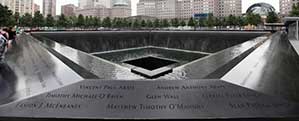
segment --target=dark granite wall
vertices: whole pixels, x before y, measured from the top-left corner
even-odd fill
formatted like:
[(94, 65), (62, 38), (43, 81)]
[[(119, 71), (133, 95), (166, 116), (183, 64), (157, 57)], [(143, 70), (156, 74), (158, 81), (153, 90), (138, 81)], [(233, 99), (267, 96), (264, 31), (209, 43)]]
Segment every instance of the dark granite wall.
[(33, 36), (41, 40), (45, 37), (53, 40), (58, 42), (89, 53), (129, 48), (140, 47), (152, 45), (153, 46), (173, 48), (183, 49), (190, 50), (206, 52), (212, 53), (217, 52), (235, 45), (240, 44), (246, 41), (262, 35), (267, 33), (261, 32), (184, 32), (162, 32), (164, 31), (146, 32), (125, 31), (121, 32), (65, 32), (45, 32), (33, 33)]

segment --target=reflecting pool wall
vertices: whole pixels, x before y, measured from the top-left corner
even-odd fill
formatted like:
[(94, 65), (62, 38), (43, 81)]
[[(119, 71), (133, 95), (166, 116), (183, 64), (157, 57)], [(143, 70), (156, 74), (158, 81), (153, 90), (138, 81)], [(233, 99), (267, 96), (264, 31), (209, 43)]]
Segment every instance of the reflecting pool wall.
[(194, 32), (190, 31), (186, 32), (177, 32), (173, 31), (169, 32), (163, 31), (155, 31), (151, 32), (143, 31), (139, 32), (135, 31), (106, 32), (105, 32), (106, 31), (102, 32), (47, 32), (33, 33), (33, 36), (41, 40), (44, 37), (58, 42), (88, 53), (108, 51), (122, 49), (139, 47), (150, 46), (154, 46), (161, 47), (182, 49), (187, 50), (198, 51), (210, 53), (214, 53), (233, 46), (237, 45), (254, 38), (263, 35), (267, 33), (263, 32)]

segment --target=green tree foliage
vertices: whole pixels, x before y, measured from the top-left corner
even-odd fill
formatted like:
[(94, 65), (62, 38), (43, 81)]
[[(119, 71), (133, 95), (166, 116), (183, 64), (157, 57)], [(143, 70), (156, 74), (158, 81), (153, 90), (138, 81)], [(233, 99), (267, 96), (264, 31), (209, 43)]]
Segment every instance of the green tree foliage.
[(68, 27), (69, 23), (70, 23), (64, 14), (61, 14), (59, 17), (59, 18), (57, 22), (57, 26), (60, 27)]
[(160, 27), (160, 20), (159, 19), (155, 19), (153, 24), (154, 28), (156, 28)]
[(215, 18), (215, 24), (213, 24), (217, 27), (224, 25), (223, 24), (223, 20), (220, 18)]
[(112, 27), (112, 23), (110, 17), (106, 17), (106, 19), (105, 17), (102, 23), (102, 26), (108, 28)]
[(176, 18), (171, 20), (171, 24), (173, 27), (177, 27), (181, 24), (179, 24), (179, 20)]
[(78, 17), (77, 24), (76, 23), (77, 27), (83, 27), (85, 24), (85, 20), (83, 15), (81, 14), (80, 13)]
[(128, 22), (127, 18), (125, 18), (121, 19), (122, 23), (121, 21), (121, 27), (125, 28), (129, 27), (129, 20)]
[(267, 23), (277, 23), (279, 20), (278, 15), (273, 11), (271, 12), (269, 12), (266, 20)]
[(197, 25), (201, 27), (205, 27), (205, 24), (206, 20), (204, 19), (200, 19), (199, 18), (198, 23)]
[(142, 20), (141, 23), (141, 27), (146, 27), (147, 25), (145, 20)]
[(70, 26), (75, 27), (77, 26), (78, 18), (75, 16), (70, 16), (69, 18), (68, 16), (69, 23), (70, 21)]
[(34, 16), (32, 22), (33, 27), (43, 27), (45, 25), (45, 21), (43, 15), (39, 12), (41, 11), (38, 11), (34, 13)]
[(290, 16), (295, 17), (299, 17), (299, 3), (296, 5), (295, 3), (292, 7), (292, 10), (290, 12)]
[(162, 27), (169, 27), (170, 25), (169, 26), (169, 21), (167, 19), (163, 19), (162, 22)]
[(146, 27), (151, 28), (153, 27), (153, 22), (151, 20), (147, 20), (146, 23)]
[(237, 25), (237, 21), (236, 16), (230, 15), (229, 14), (227, 21), (227, 25), (232, 26), (236, 26)]
[(11, 26), (9, 27), (13, 26), (18, 25), (19, 20), (18, 22), (19, 19), (19, 15), (17, 12), (16, 14), (9, 16), (9, 20), (7, 21), (6, 26)]
[(50, 27), (54, 27), (55, 23), (56, 23), (52, 15), (50, 14), (48, 15), (47, 15), (46, 19), (45, 26)]
[(20, 20), (20, 26), (25, 27), (31, 27), (32, 25), (32, 16), (28, 13), (27, 13), (21, 17)]
[(7, 6), (2, 6), (4, 5), (0, 4), (0, 14), (1, 12), (0, 19), (0, 27), (3, 26), (4, 26), (8, 25), (11, 18), (10, 18), (12, 15), (12, 11), (9, 10)]
[(191, 17), (188, 22), (188, 26), (193, 27), (195, 26), (195, 22), (193, 18), (194, 17)]
[(92, 26), (96, 27), (100, 27), (101, 25), (101, 19), (97, 17), (94, 17), (94, 25)]
[(183, 27), (186, 26), (186, 22), (183, 20), (181, 20), (180, 25), (181, 26)]
[(247, 23), (251, 25), (255, 25), (256, 26), (262, 23), (262, 19), (260, 15), (258, 14), (250, 13), (249, 12), (246, 16)]
[(206, 20), (206, 25), (209, 27), (211, 27), (215, 26), (215, 19), (213, 15), (211, 13), (208, 17), (207, 22)]
[(140, 26), (140, 23), (138, 19), (135, 19), (132, 25), (133, 28), (140, 28), (141, 24)]
[(243, 17), (240, 16), (236, 18), (237, 24), (237, 26), (245, 26), (246, 24), (246, 19)]
[(124, 27), (123, 24), (123, 19), (121, 18), (115, 18), (113, 21), (113, 27), (119, 28)]

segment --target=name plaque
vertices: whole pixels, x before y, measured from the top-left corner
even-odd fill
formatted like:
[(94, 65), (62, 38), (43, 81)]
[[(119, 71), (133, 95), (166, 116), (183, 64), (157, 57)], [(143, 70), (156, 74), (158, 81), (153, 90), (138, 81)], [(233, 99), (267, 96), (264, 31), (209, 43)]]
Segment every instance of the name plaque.
[(105, 80), (87, 80), (61, 88), (55, 91), (47, 92), (37, 96), (32, 97), (0, 106), (0, 117), (50, 118), (93, 119), (202, 119), (253, 118), (279, 118), (283, 117), (292, 118), (299, 116), (299, 109), (297, 104), (278, 97), (269, 96), (243, 87), (219, 80), (199, 80), (147, 81), (127, 81)]

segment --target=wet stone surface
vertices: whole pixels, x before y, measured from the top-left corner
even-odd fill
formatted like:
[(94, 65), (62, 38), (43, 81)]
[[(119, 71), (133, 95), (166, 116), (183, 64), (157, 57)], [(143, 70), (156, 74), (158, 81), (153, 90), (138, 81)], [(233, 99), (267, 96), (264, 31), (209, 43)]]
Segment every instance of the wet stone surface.
[(123, 63), (129, 64), (134, 66), (139, 67), (152, 71), (158, 69), (162, 67), (169, 66), (169, 65), (177, 63), (177, 62), (169, 60), (159, 58), (151, 57), (150, 56), (148, 57), (142, 58), (126, 61)]
[(299, 113), (297, 104), (287, 101), (283, 99), (266, 95), (238, 86), (219, 80), (190, 80), (186, 81), (178, 80), (167, 81), (163, 80), (151, 81), (145, 81), (97, 80), (85, 80), (78, 83), (23, 100), (0, 106), (0, 117), (12, 117), (16, 118), (20, 117), (25, 118), (44, 118), (89, 119), (219, 119), (223, 118), (227, 119), (246, 118), (293, 118), (298, 117)]

